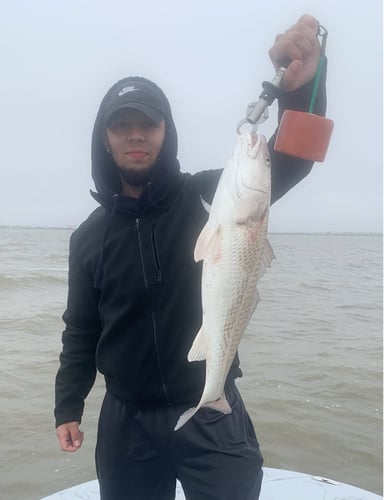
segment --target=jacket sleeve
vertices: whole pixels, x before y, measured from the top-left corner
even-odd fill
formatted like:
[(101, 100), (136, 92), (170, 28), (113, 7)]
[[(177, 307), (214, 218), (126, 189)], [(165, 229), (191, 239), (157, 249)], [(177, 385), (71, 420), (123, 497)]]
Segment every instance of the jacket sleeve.
[(69, 258), (68, 293), (67, 308), (63, 315), (65, 327), (62, 337), (62, 351), (60, 355), (60, 366), (56, 376), (55, 391), (55, 412), (56, 426), (72, 421), (80, 421), (83, 413), (85, 399), (94, 384), (96, 373), (95, 353), (101, 330), (101, 326), (98, 311), (98, 292), (93, 287), (93, 281), (91, 273), (85, 269), (79, 254), (76, 232), (71, 236)]
[(193, 175), (194, 181), (197, 186), (197, 190), (203, 200), (210, 204), (212, 203), (215, 192), (222, 173), (224, 169), (215, 169), (213, 170), (208, 170), (202, 171)]
[[(274, 147), (277, 131), (276, 131), (269, 141), (269, 147), (271, 154), (272, 167), (271, 176), (271, 204), (279, 199), (306, 176), (310, 173), (314, 162), (297, 158), (275, 151)], [(279, 107), (278, 118), (279, 124), (283, 113), (287, 109), (298, 111), (308, 111), (312, 95), (314, 79), (297, 90), (292, 92), (282, 92), (278, 100)], [(324, 116), (326, 109), (326, 61), (325, 61), (319, 87), (317, 96), (314, 107), (314, 114)]]

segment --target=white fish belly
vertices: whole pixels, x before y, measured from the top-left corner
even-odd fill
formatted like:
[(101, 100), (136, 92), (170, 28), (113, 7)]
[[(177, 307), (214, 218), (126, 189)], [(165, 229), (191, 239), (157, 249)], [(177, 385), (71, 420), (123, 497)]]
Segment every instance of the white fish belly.
[(257, 283), (261, 264), (266, 236), (266, 230), (267, 220), (261, 225), (250, 226), (242, 225), (223, 227), (222, 254), (220, 259), (210, 258), (204, 261), (202, 284), (203, 318), (203, 329), (207, 336), (206, 369), (206, 381), (202, 400), (209, 401), (219, 398), (222, 394), (227, 375), (244, 332), (258, 301)]

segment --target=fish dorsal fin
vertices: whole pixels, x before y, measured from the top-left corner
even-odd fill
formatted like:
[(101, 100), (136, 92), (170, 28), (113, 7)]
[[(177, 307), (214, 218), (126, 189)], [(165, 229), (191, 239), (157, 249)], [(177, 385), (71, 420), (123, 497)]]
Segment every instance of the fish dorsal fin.
[(192, 362), (193, 361), (201, 361), (206, 359), (207, 346), (206, 345), (206, 336), (202, 326), (195, 338), (191, 348), (188, 354), (188, 361)]
[(203, 260), (208, 256), (211, 256), (215, 260), (219, 260), (221, 253), (221, 225), (214, 226), (208, 222), (204, 227), (201, 232), (197, 240), (194, 252), (194, 258), (196, 262)]
[(209, 214), (211, 210), (211, 205), (202, 198), (202, 196), (200, 196), (201, 202), (203, 207), (206, 211)]
[(266, 271), (266, 268), (271, 266), (272, 261), (276, 258), (273, 251), (272, 247), (267, 238), (265, 242), (262, 259), (260, 265), (257, 275), (257, 279), (258, 279), (264, 275)]

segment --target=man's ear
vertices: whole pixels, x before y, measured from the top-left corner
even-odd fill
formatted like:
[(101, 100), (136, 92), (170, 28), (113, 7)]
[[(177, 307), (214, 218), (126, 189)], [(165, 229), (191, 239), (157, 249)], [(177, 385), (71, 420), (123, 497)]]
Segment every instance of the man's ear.
[(103, 143), (105, 148), (107, 152), (108, 153), (110, 154), (111, 152), (108, 140), (106, 133), (104, 133), (103, 138)]

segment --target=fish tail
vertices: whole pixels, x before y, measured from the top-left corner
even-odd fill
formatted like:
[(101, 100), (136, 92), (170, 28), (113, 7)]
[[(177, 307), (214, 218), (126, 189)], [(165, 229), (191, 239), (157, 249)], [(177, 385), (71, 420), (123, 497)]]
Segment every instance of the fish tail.
[(232, 411), (231, 407), (228, 402), (224, 394), (217, 400), (208, 402), (203, 405), (204, 407), (208, 407), (220, 412), (224, 414), (230, 414)]
[(199, 407), (192, 407), (183, 413), (179, 418), (174, 429), (176, 431), (182, 427), (194, 414), (198, 411)]
[(214, 401), (209, 401), (203, 405), (201, 401), (198, 406), (190, 408), (181, 415), (178, 420), (174, 429), (176, 431), (182, 427), (187, 421), (193, 417), (198, 410), (202, 407), (208, 407), (220, 412), (224, 414), (230, 414), (232, 411), (231, 407), (228, 402), (226, 398), (224, 392), (221, 397)]

